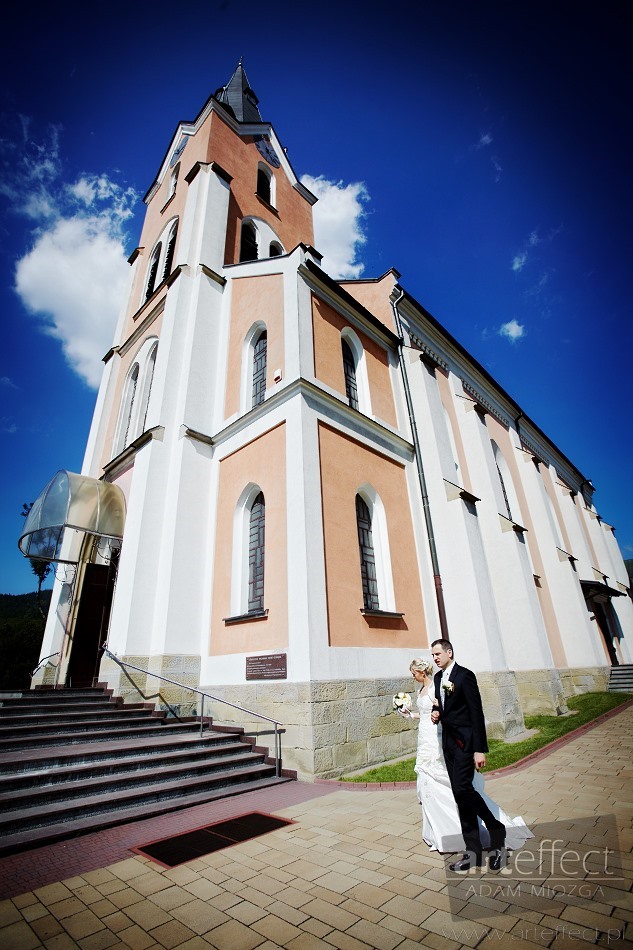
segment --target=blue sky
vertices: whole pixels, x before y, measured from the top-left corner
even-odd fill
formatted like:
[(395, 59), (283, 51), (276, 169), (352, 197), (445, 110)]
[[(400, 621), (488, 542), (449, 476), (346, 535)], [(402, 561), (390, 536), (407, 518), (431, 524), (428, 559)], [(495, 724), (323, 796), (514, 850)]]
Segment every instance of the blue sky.
[(625, 3), (461, 2), (292, 5), (226, 1), (179, 7), (140, 3), (108, 5), (107, 11), (70, 3), (27, 23), (22, 16), (3, 24), (12, 44), (0, 61), (0, 296), (3, 344), (0, 356), (0, 443), (2, 454), (0, 592), (19, 593), (35, 589), (35, 578), (17, 549), (22, 502), (32, 501), (58, 468), (80, 471), (103, 355), (109, 349), (128, 258), (138, 241), (143, 215), (142, 196), (151, 184), (179, 120), (193, 119), (214, 89), (228, 81), (241, 55), (265, 119), (272, 122), (298, 175), (321, 194), (316, 242), (333, 276), (378, 276), (392, 266), (402, 273), (401, 283), (457, 338), (594, 484), (596, 509), (612, 525), (625, 557), (633, 557), (632, 457), (630, 415), (632, 189), (630, 38)]

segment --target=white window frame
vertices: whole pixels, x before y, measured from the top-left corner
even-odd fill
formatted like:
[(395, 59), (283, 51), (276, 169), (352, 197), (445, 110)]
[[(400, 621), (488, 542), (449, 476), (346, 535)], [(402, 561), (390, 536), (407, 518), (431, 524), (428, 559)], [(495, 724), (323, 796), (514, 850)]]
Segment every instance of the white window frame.
[(144, 428), (148, 411), (158, 346), (158, 337), (150, 337), (142, 343), (127, 373), (114, 443), (115, 448), (113, 457), (119, 454), (141, 434)]
[(354, 504), (356, 495), (360, 495), (370, 511), (372, 536), (378, 592), (379, 610), (389, 612), (396, 612), (393, 576), (386, 513), (382, 500), (376, 489), (367, 482), (357, 488), (354, 497)]
[[(144, 286), (143, 301), (145, 301), (151, 297), (161, 285), (168, 275), (165, 272), (165, 268), (172, 229), (178, 227), (179, 217), (173, 217), (167, 224), (161, 233), (153, 248), (149, 258), (149, 263)], [(148, 294), (152, 269), (152, 263), (159, 247), (158, 256), (158, 263), (153, 287), (151, 289), (151, 293)]]
[[(355, 368), (356, 384), (358, 395), (358, 399), (359, 411), (368, 416), (372, 417), (372, 411), (369, 384), (367, 370), (365, 350), (358, 336), (353, 329), (349, 327), (345, 327), (341, 332), (341, 339), (347, 343), (351, 351), (354, 358)], [(342, 364), (342, 349), (341, 351), (341, 366)]]
[(249, 584), (249, 540), (251, 508), (260, 491), (266, 497), (261, 487), (250, 481), (241, 493), (236, 504), (233, 519), (233, 527), (231, 573), (230, 615), (235, 617), (244, 615), (248, 613)]
[(243, 342), (242, 347), (241, 373), (240, 380), (240, 414), (244, 414), (253, 408), (252, 403), (253, 370), (254, 352), (255, 345), (260, 335), (263, 331), (268, 331), (267, 325), (264, 321), (258, 320), (253, 323), (246, 336)]
[[(266, 176), (268, 180), (270, 188), (270, 202), (266, 202), (272, 207), (276, 208), (276, 179), (270, 168), (264, 162), (259, 162), (257, 168), (257, 176), (261, 170)], [(266, 200), (256, 189), (256, 193), (261, 200), (266, 201)], [(257, 179), (256, 181), (256, 187), (257, 189)]]

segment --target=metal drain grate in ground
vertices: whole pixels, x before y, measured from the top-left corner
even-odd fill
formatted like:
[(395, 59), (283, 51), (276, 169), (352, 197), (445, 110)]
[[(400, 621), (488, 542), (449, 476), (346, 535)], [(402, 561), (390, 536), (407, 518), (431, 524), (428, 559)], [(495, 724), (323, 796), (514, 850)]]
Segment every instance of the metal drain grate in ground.
[(148, 857), (166, 867), (173, 867), (207, 854), (259, 836), (293, 823), (292, 821), (261, 813), (253, 812), (245, 815), (131, 849), (133, 851)]

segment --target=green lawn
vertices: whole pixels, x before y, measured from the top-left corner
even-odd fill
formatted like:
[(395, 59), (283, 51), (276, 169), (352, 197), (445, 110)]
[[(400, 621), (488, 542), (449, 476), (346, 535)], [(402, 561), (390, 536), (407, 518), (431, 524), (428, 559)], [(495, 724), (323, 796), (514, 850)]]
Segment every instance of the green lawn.
[[(520, 742), (508, 743), (501, 740), (490, 740), (485, 772), (489, 772), (514, 763), (558, 738), (625, 702), (633, 698), (633, 693), (589, 693), (570, 698), (567, 702), (569, 709), (575, 711), (573, 715), (560, 717), (554, 716), (525, 716), (526, 729), (539, 729), (538, 733)], [(409, 759), (373, 768), (359, 775), (342, 777), (340, 781), (357, 782), (412, 782), (417, 779), (414, 770), (415, 756)]]

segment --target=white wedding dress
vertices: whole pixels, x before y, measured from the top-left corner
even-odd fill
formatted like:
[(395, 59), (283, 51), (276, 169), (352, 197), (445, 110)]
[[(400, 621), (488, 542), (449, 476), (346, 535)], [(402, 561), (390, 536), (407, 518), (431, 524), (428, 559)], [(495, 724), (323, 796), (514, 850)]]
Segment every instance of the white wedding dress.
[[(441, 724), (434, 725), (430, 718), (434, 703), (428, 694), (418, 690), (417, 705), (420, 715), (415, 771), (417, 775), (417, 794), (422, 808), (423, 826), (422, 832), (424, 840), (432, 850), (443, 852), (457, 852), (465, 849), (457, 808), (452, 792), (442, 749)], [(512, 819), (492, 800), (484, 792), (484, 779), (482, 773), (475, 772), (473, 785), (482, 796), (495, 817), (506, 826), (506, 846), (513, 850), (520, 848), (533, 835), (520, 817)], [(489, 837), (485, 827), (480, 821), (480, 835), (484, 849), (489, 845)]]

